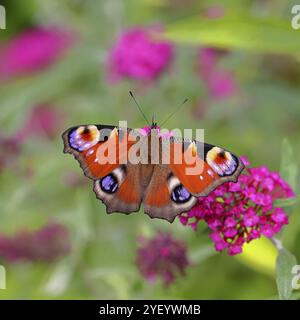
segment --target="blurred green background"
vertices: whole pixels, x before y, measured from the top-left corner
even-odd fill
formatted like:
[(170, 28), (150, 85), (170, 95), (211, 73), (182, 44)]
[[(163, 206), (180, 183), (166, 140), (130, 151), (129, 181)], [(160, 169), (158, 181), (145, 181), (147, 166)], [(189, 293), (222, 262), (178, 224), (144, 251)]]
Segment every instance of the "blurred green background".
[[(92, 189), (92, 182), (83, 177), (77, 162), (69, 155), (64, 155), (61, 134), (68, 127), (79, 124), (117, 124), (119, 120), (127, 120), (130, 128), (142, 127), (146, 124), (127, 93), (133, 90), (149, 118), (154, 112), (159, 122), (175, 109), (186, 96), (190, 102), (168, 122), (168, 128), (204, 128), (206, 141), (225, 147), (239, 155), (246, 155), (254, 166), (264, 165), (278, 172), (286, 149), (281, 147), (283, 140), (287, 138), (294, 151), (293, 161), (299, 164), (300, 114), (300, 31), (291, 28), (291, 8), (294, 1), (228, 1), (217, 3), (212, 1), (148, 0), (68, 0), (64, 1), (20, 0), (0, 1), (7, 11), (7, 30), (0, 30), (0, 46), (31, 26), (58, 25), (74, 32), (77, 38), (74, 45), (57, 61), (35, 73), (0, 82), (0, 133), (4, 136), (13, 136), (23, 126), (36, 106), (45, 105), (60, 115), (56, 130), (51, 138), (34, 133), (22, 142), (22, 152), (9, 154), (9, 165), (0, 169), (0, 233), (6, 235), (13, 234), (21, 229), (37, 230), (50, 221), (62, 223), (71, 230), (71, 253), (52, 263), (23, 262), (15, 263), (0, 260), (7, 273), (7, 290), (0, 290), (0, 299), (42, 298), (123, 299), (178, 299), (261, 299), (276, 298), (277, 292), (274, 271), (275, 252), (268, 240), (259, 241), (249, 252), (238, 258), (214, 252), (207, 231), (201, 228), (195, 232), (176, 221), (172, 224), (159, 220), (152, 220), (141, 212), (127, 216), (119, 214), (107, 215), (103, 204), (96, 199)], [(124, 79), (113, 85), (107, 80), (105, 63), (108, 51), (115, 42), (120, 32), (131, 26), (158, 24), (165, 25), (166, 35), (175, 42), (176, 54), (170, 70), (166, 71), (153, 83), (145, 85), (137, 81)], [(135, 264), (135, 255), (138, 235), (153, 235), (157, 230), (170, 231), (173, 236), (186, 242), (191, 263), (185, 277), (179, 278), (167, 289), (159, 281), (151, 285), (142, 278)], [(238, 88), (235, 93), (225, 99), (216, 99), (208, 96), (205, 84), (200, 78), (195, 68), (199, 48), (209, 46), (221, 48), (227, 51), (220, 61), (221, 68), (233, 71)], [(300, 260), (300, 221), (299, 206), (294, 208), (283, 235), (284, 245)], [(200, 14), (209, 7), (222, 4), (229, 17), (216, 22)], [(7, 153), (2, 145), (1, 158)]]

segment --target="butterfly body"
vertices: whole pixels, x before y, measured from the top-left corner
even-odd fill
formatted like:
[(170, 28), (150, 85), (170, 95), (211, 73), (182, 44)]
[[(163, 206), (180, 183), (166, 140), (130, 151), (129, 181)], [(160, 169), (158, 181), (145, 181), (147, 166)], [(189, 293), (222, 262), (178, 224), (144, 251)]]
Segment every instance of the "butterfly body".
[[(91, 125), (82, 125), (68, 129), (63, 134), (64, 152), (72, 154), (78, 160), (85, 175), (94, 180), (94, 191), (96, 195), (106, 206), (108, 213), (116, 212), (129, 213), (139, 211), (142, 203), (144, 204), (144, 211), (152, 218), (161, 218), (172, 222), (178, 214), (189, 211), (196, 203), (198, 197), (206, 196), (219, 185), (227, 181), (236, 181), (244, 167), (240, 159), (224, 149), (200, 142), (189, 140), (184, 141), (173, 137), (164, 137), (157, 126), (153, 124), (146, 133), (141, 134), (135, 130), (111, 126)], [(201, 169), (195, 173), (189, 174), (197, 165)], [(190, 162), (192, 158), (194, 162)]]

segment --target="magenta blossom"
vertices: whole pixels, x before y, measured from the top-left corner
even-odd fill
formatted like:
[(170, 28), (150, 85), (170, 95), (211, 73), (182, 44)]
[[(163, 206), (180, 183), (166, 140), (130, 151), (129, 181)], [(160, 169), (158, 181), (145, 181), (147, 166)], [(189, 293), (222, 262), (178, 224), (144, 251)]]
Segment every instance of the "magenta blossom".
[(206, 9), (203, 13), (203, 17), (204, 16), (211, 19), (218, 19), (224, 16), (225, 14), (225, 10), (223, 6), (219, 4), (215, 5), (212, 5), (207, 8)]
[(25, 31), (16, 37), (0, 47), (0, 78), (5, 79), (20, 75), (31, 73), (42, 69), (55, 61), (70, 45), (73, 41), (73, 36), (69, 33), (56, 27), (49, 28), (37, 27)]
[(135, 27), (124, 32), (109, 53), (108, 60), (108, 64), (109, 76), (111, 80), (116, 81), (124, 77), (139, 80), (154, 80), (166, 69), (173, 57), (173, 47), (171, 43), (156, 39), (157, 35), (160, 31), (160, 28), (152, 27)]
[(28, 261), (35, 262), (51, 262), (69, 253), (70, 251), (70, 242), (68, 229), (63, 225), (55, 223), (51, 223), (36, 231), (19, 231), (16, 235), (12, 236), (0, 235), (0, 258), (12, 262)]
[(19, 128), (17, 132), (9, 136), (5, 135), (0, 132), (0, 171), (6, 168), (11, 168), (16, 166), (17, 162), (22, 151), (23, 143), (29, 138), (34, 135), (40, 138), (44, 138), (49, 139), (53, 138), (60, 133), (60, 126), (62, 122), (62, 115), (54, 108), (50, 106), (45, 105), (41, 105), (33, 108), (23, 125)]
[(212, 72), (208, 78), (207, 84), (208, 90), (210, 95), (217, 99), (225, 99), (230, 97), (234, 95), (237, 90), (237, 86), (234, 78), (232, 73), (228, 71), (222, 70), (214, 70), (216, 71)]
[(150, 239), (140, 238), (140, 246), (137, 253), (136, 263), (142, 275), (150, 282), (155, 281), (158, 277), (162, 278), (165, 285), (169, 285), (174, 282), (177, 274), (184, 275), (186, 269), (189, 264), (186, 252), (186, 247), (184, 243), (173, 239), (171, 235), (167, 233), (157, 233), (156, 236)]
[(26, 120), (24, 124), (17, 133), (16, 136), (21, 141), (25, 140), (28, 136), (33, 135), (37, 135), (43, 137), (50, 138), (54, 138), (60, 131), (59, 129), (61, 124), (62, 116), (55, 108), (49, 105), (39, 105), (34, 107)]
[(283, 209), (274, 206), (274, 200), (293, 197), (294, 194), (290, 186), (282, 179), (278, 173), (270, 171), (265, 167), (250, 168), (248, 162), (244, 159), (246, 167), (246, 173), (240, 175), (237, 183), (225, 183), (213, 191), (209, 196), (198, 199), (198, 203), (187, 213), (180, 216), (180, 221), (184, 224), (196, 228), (200, 221), (205, 221), (211, 230), (210, 237), (214, 243), (217, 251), (227, 250), (227, 254), (234, 255), (242, 252), (243, 244), (251, 241), (263, 235), (270, 238), (280, 231), (283, 226), (288, 223), (288, 217)]
[(161, 129), (159, 126), (155, 126), (155, 128), (154, 128), (151, 126), (146, 126), (142, 128), (139, 131), (141, 135), (146, 136), (150, 134), (152, 129), (154, 129), (158, 130), (158, 136), (164, 138), (164, 139), (168, 139), (174, 135), (175, 134), (171, 131), (165, 129)]
[(81, 174), (80, 175), (77, 171), (67, 170), (69, 171), (65, 171), (61, 176), (61, 181), (65, 186), (72, 187), (79, 187), (87, 185), (88, 183), (87, 179)]
[(201, 48), (199, 52), (199, 68), (200, 76), (204, 83), (206, 84), (209, 95), (217, 99), (225, 99), (230, 97), (234, 95), (237, 91), (237, 85), (234, 77), (233, 72), (223, 69), (218, 66), (218, 63), (221, 57), (227, 53), (223, 50), (220, 50), (207, 47), (209, 48)]
[(5, 168), (9, 167), (13, 167), (15, 165), (16, 159), (18, 159), (21, 149), (20, 141), (15, 137), (9, 137), (5, 136), (0, 133), (0, 172)]

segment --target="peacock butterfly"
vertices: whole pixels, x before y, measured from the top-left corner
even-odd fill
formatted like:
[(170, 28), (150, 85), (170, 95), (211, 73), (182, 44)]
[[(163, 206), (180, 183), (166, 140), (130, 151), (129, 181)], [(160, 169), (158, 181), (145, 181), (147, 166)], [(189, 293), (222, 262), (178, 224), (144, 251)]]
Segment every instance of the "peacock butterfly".
[[(128, 214), (139, 210), (142, 202), (144, 206), (144, 211), (152, 218), (161, 218), (173, 222), (176, 216), (191, 209), (196, 203), (198, 197), (206, 196), (217, 187), (223, 183), (229, 181), (236, 182), (244, 167), (241, 159), (223, 148), (190, 139), (180, 139), (171, 135), (163, 136), (157, 124), (153, 123), (142, 131), (107, 125), (81, 125), (70, 128), (63, 133), (64, 152), (72, 154), (78, 160), (85, 175), (93, 180), (95, 194), (106, 206), (107, 213), (118, 212)], [(197, 167), (201, 169), (194, 173), (192, 169)]]

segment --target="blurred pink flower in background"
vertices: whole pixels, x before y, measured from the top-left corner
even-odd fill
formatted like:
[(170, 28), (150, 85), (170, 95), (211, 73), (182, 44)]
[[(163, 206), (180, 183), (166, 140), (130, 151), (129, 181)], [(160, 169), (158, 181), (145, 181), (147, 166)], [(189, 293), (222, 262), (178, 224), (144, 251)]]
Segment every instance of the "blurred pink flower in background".
[(9, 262), (19, 262), (23, 261), (40, 262), (51, 262), (69, 253), (71, 248), (70, 244), (69, 231), (65, 226), (57, 223), (50, 223), (36, 231), (28, 231), (24, 230), (18, 232), (13, 236), (0, 235), (0, 258)]
[(199, 51), (198, 62), (199, 60), (199, 70), (200, 76), (203, 81), (207, 87), (210, 96), (217, 99), (225, 99), (230, 97), (236, 94), (237, 90), (237, 84), (232, 72), (228, 70), (223, 69), (218, 66), (218, 63), (221, 57), (226, 53), (225, 51), (207, 47), (208, 48), (201, 48)]
[(222, 5), (218, 4), (214, 4), (216, 5), (211, 5), (207, 8), (206, 8), (202, 14), (204, 16), (211, 19), (217, 19), (223, 17), (225, 13), (225, 9)]
[(13, 166), (15, 163), (20, 153), (21, 149), (20, 141), (15, 137), (8, 137), (0, 133), (0, 172), (9, 166)]
[(57, 109), (50, 105), (45, 104), (43, 105), (39, 105), (34, 107), (31, 111), (25, 122), (16, 135), (20, 141), (24, 141), (26, 139), (31, 135), (35, 135), (43, 137), (46, 137), (50, 139), (56, 137), (60, 132), (59, 130), (62, 123), (62, 116), (57, 110)]
[(170, 63), (173, 57), (173, 45), (166, 41), (154, 39), (161, 30), (159, 27), (135, 27), (124, 32), (110, 51), (107, 62), (110, 81), (117, 81), (125, 77), (126, 77), (138, 80), (155, 80), (167, 67)]
[(19, 157), (21, 153), (24, 142), (31, 138), (33, 136), (44, 139), (52, 139), (56, 137), (61, 134), (60, 126), (62, 125), (63, 119), (62, 115), (53, 106), (47, 105), (40, 105), (33, 108), (28, 116), (25, 121), (16, 133), (8, 136), (0, 132), (0, 171), (6, 168), (15, 166)]
[(246, 173), (240, 175), (237, 183), (225, 183), (213, 191), (209, 196), (198, 199), (198, 203), (187, 213), (180, 215), (180, 221), (185, 225), (189, 225), (195, 229), (200, 221), (205, 221), (211, 230), (210, 236), (215, 245), (217, 251), (227, 250), (228, 254), (233, 255), (241, 253), (243, 244), (251, 241), (263, 235), (270, 238), (280, 231), (283, 226), (288, 223), (288, 217), (283, 209), (274, 206), (274, 201), (278, 199), (289, 198), (295, 196), (290, 186), (282, 179), (278, 173), (270, 171), (265, 167), (250, 168), (248, 162), (244, 159), (246, 167)]
[(72, 187), (79, 187), (84, 186), (88, 184), (88, 179), (84, 178), (86, 177), (80, 173), (76, 171), (69, 170), (69, 171), (64, 172), (61, 176), (61, 181), (65, 186)]
[(220, 70), (215, 70), (215, 71), (211, 73), (208, 79), (207, 84), (208, 89), (211, 96), (217, 99), (225, 99), (230, 97), (234, 95), (237, 91), (237, 86), (234, 78), (231, 72), (230, 71)]
[(157, 233), (153, 238), (147, 239), (143, 237), (140, 238), (140, 246), (137, 251), (137, 256), (136, 261), (138, 268), (143, 276), (150, 282), (154, 281), (160, 277), (165, 285), (169, 285), (174, 282), (177, 275), (184, 275), (189, 263), (187, 256), (186, 247), (183, 242), (173, 239), (172, 235), (168, 233)]
[(20, 75), (31, 73), (42, 69), (52, 63), (73, 43), (74, 37), (68, 32), (57, 27), (36, 27), (25, 31), (6, 43), (0, 46), (0, 79), (5, 79)]

